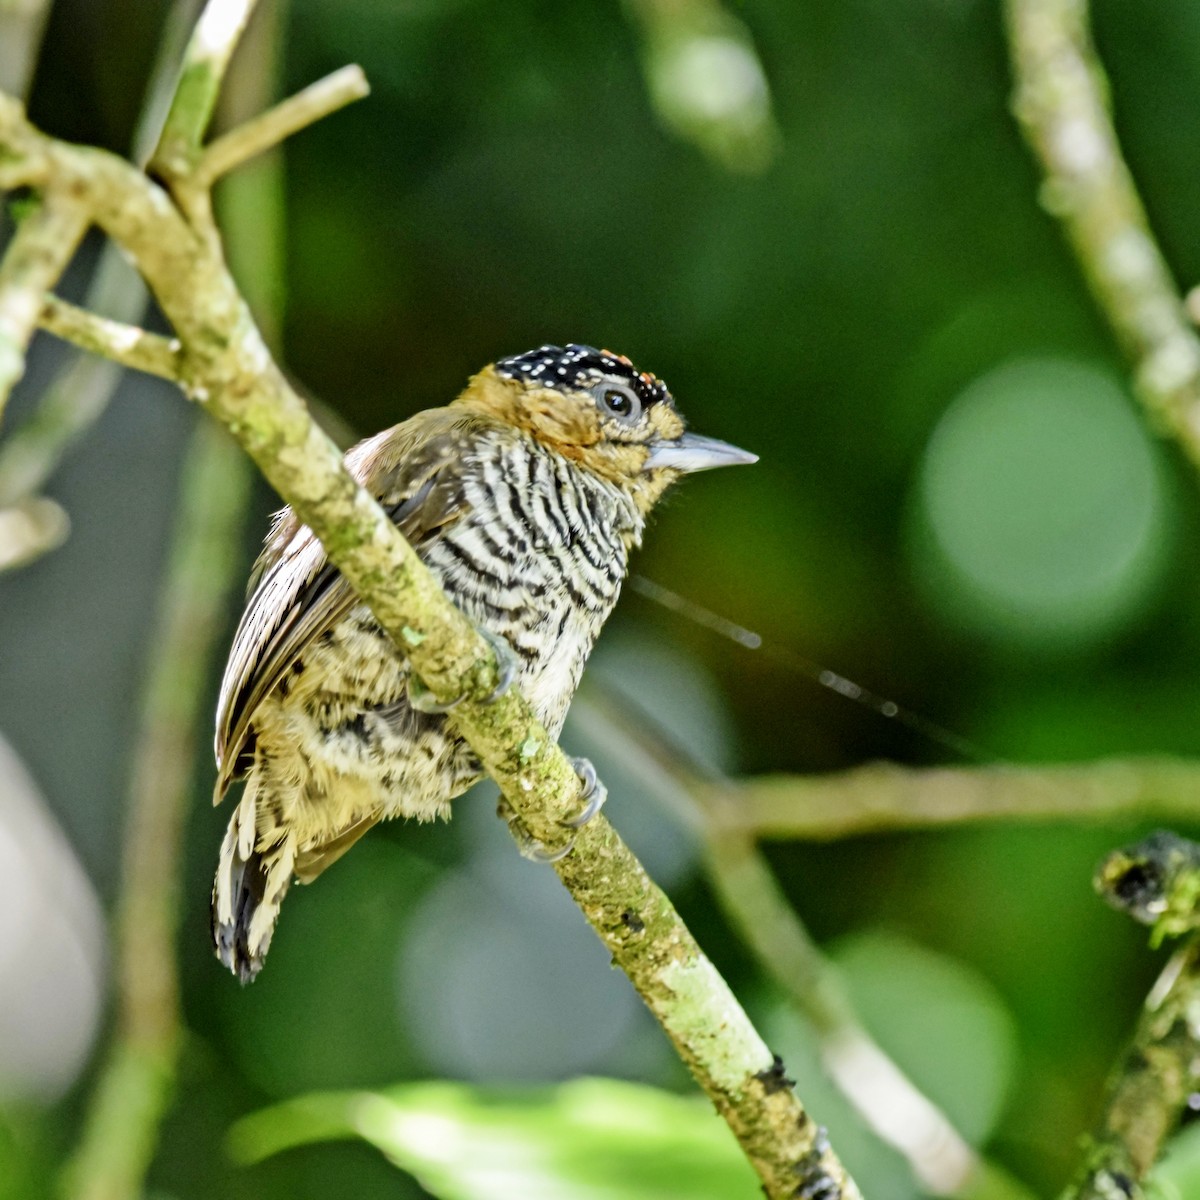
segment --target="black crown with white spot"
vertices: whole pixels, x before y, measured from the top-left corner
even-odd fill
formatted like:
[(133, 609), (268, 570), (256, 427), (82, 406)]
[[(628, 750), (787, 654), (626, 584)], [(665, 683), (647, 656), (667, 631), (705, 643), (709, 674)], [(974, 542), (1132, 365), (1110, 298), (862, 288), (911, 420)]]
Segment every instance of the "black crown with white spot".
[(656, 403), (671, 403), (671, 396), (665, 384), (649, 373), (639, 372), (626, 357), (583, 344), (570, 344), (565, 347), (546, 345), (527, 352), (500, 360), (495, 365), (496, 371), (503, 376), (558, 390), (584, 389), (611, 377), (627, 382), (636, 392), (644, 408)]

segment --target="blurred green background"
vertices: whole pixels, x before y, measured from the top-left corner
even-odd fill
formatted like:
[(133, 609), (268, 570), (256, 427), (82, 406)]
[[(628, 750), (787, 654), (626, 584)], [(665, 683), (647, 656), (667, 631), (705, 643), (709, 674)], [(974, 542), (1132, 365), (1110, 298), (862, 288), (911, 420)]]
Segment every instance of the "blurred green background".
[[(1125, 371), (1053, 221), (1037, 207), (1038, 177), (1007, 110), (1009, 81), (998, 5), (971, 0), (748, 1), (730, 8), (520, 0), (292, 0), (285, 14), (280, 85), (288, 92), (351, 60), (363, 64), (373, 95), (288, 143), (285, 176), (286, 265), (281, 278), (246, 282), (283, 303), (282, 352), (294, 378), (364, 434), (449, 399), (484, 362), (546, 342), (584, 341), (621, 351), (666, 380), (694, 428), (759, 452), (759, 466), (687, 480), (657, 517), (636, 569), (761, 634), (768, 648), (813, 659), (963, 737), (988, 761), (1062, 761), (1145, 752), (1200, 754), (1198, 494), (1193, 473), (1133, 407)], [(240, 1167), (225, 1140), (235, 1118), (308, 1091), (447, 1079), (506, 1085), (598, 1074), (687, 1090), (683, 1069), (550, 874), (519, 861), (481, 788), (449, 828), (381, 828), (316, 886), (291, 895), (263, 978), (243, 992), (210, 957), (206, 924), (211, 870), (226, 816), (207, 807), (213, 769), (206, 750), (195, 764), (181, 951), (188, 1036), (179, 1095), (149, 1179), (152, 1194), (184, 1198), (424, 1195), (365, 1143), (308, 1146)], [(28, 822), (0, 829), (0, 891), (10, 912), (53, 910), (61, 930), (0, 947), (0, 1197), (40, 1196), (75, 1134), (109, 997), (96, 908), (117, 896), (123, 799), (148, 634), (186, 434), (196, 417), (164, 384), (133, 378), (48, 491), (71, 512), (73, 536), (62, 550), (0, 581), (0, 731), (24, 764)], [(1061, 1185), (1160, 958), (1090, 891), (1099, 855), (1147, 828), (1133, 820), (1118, 825), (1002, 827), (769, 847), (778, 878), (817, 937), (837, 954), (876, 1035), (995, 1160), (1042, 1195)], [(767, 653), (746, 651), (628, 594), (610, 623), (584, 687), (625, 691), (730, 773), (833, 771), (882, 757), (910, 763), (961, 762), (952, 750), (825, 690)], [(1199, 275), (1200, 10), (1188, 0), (1100, 0), (1094, 15), (1126, 151), (1169, 259), (1185, 286)], [(613, 816), (777, 1046), (871, 1196), (920, 1194), (813, 1077), (812, 1049), (715, 908), (692, 839), (597, 754)], [(55, 135), (126, 150), (166, 8), (149, 0), (57, 0), (30, 97), (30, 116)], [(63, 351), (46, 341), (13, 408), (14, 428)], [(242, 548), (247, 568), (274, 499), (260, 486)], [(37, 827), (51, 865), (38, 866), (15, 829)], [(579, 753), (589, 733), (573, 723), (564, 741)]]

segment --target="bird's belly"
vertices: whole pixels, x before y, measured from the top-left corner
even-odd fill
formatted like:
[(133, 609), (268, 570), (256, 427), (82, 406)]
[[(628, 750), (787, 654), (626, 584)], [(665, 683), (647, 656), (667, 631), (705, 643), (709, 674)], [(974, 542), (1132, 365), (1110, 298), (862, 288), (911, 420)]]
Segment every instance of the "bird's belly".
[(557, 737), (595, 640), (617, 600), (625, 564), (624, 557), (587, 577), (569, 555), (535, 550), (496, 566), (486, 579), (477, 572), (465, 570), (453, 550), (435, 550), (430, 562), (449, 594), (473, 622), (504, 638), (518, 658), (519, 670), (516, 681), (542, 723)]
[[(448, 815), (449, 803), (481, 775), (480, 765), (468, 746), (440, 715), (418, 713), (407, 704), (409, 664), (362, 604), (305, 649), (299, 670), (262, 704), (255, 721), (261, 759), (265, 757), (273, 795), (298, 828), (310, 829), (315, 842), (365, 816), (430, 818)], [(503, 556), (484, 557), (489, 543), (466, 522), (445, 539), (427, 546), (423, 557), (455, 602), (473, 622), (503, 637), (518, 656), (517, 684), (551, 734), (557, 737), (594, 641), (617, 599), (625, 565), (623, 550), (615, 561), (591, 547), (581, 563), (578, 549), (533, 545)]]

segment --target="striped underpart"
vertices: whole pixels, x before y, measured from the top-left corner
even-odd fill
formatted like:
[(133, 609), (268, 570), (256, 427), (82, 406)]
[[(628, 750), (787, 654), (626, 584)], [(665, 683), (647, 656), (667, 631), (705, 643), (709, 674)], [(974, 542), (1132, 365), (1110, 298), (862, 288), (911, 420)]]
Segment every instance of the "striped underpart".
[[(408, 664), (365, 606), (360, 605), (306, 648), (294, 668), (291, 686), (275, 690), (255, 712), (256, 758), (223, 847), (214, 896), (214, 934), (221, 959), (246, 980), (260, 968), (294, 869), (304, 878), (301, 866), (374, 820), (400, 816), (427, 819), (448, 814), (448, 803), (481, 775), (478, 760), (442, 717), (416, 712), (407, 703)], [(419, 553), (469, 619), (506, 639), (519, 659), (518, 685), (552, 735), (557, 736), (593, 644), (618, 598), (630, 551), (641, 541), (644, 519), (626, 492), (532, 440), (507, 433), (475, 442), (462, 477), (465, 514), (426, 542)]]

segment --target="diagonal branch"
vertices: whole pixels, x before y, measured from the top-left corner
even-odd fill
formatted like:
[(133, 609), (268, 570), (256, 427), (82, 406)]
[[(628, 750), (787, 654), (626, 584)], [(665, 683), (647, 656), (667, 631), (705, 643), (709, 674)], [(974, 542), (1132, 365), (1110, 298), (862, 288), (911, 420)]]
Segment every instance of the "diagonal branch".
[(780, 986), (817, 1035), (824, 1068), (875, 1134), (905, 1157), (916, 1179), (935, 1196), (968, 1195), (988, 1169), (952, 1125), (948, 1117), (909, 1080), (862, 1025), (833, 968), (813, 940), (789, 902), (750, 831), (733, 827), (729, 817), (742, 803), (738, 785), (705, 769), (626, 694), (616, 704), (596, 699), (595, 692), (572, 703), (573, 718), (582, 720), (588, 736), (631, 765), (644, 788), (707, 842), (707, 872), (724, 913), (757, 958), (763, 972)]
[[(80, 198), (94, 220), (134, 260), (182, 344), (181, 377), (185, 392), (230, 430), (302, 521), (316, 532), (331, 559), (409, 657), (414, 669), (437, 698), (470, 697), (453, 710), (456, 723), (532, 836), (550, 846), (562, 843), (564, 822), (578, 809), (578, 780), (570, 763), (515, 690), (489, 703), (499, 677), (492, 650), (451, 602), (375, 501), (347, 474), (337, 449), (317, 427), (272, 358), (222, 259), (218, 236), (207, 220), (207, 195), (184, 216), (160, 187), (114, 155), (49, 139), (29, 125), (16, 102), (0, 95), (0, 186), (18, 186), (51, 179)], [(857, 1200), (860, 1194), (820, 1128), (807, 1114), (778, 1063), (668, 900), (602, 816), (589, 824), (555, 869), (735, 1134), (771, 1197), (809, 1195)]]
[(361, 68), (351, 64), (320, 80), (274, 107), (216, 139), (205, 148), (196, 166), (192, 181), (195, 186), (210, 187), (215, 181), (249, 160), (278, 144), (296, 132), (368, 94), (369, 86)]

